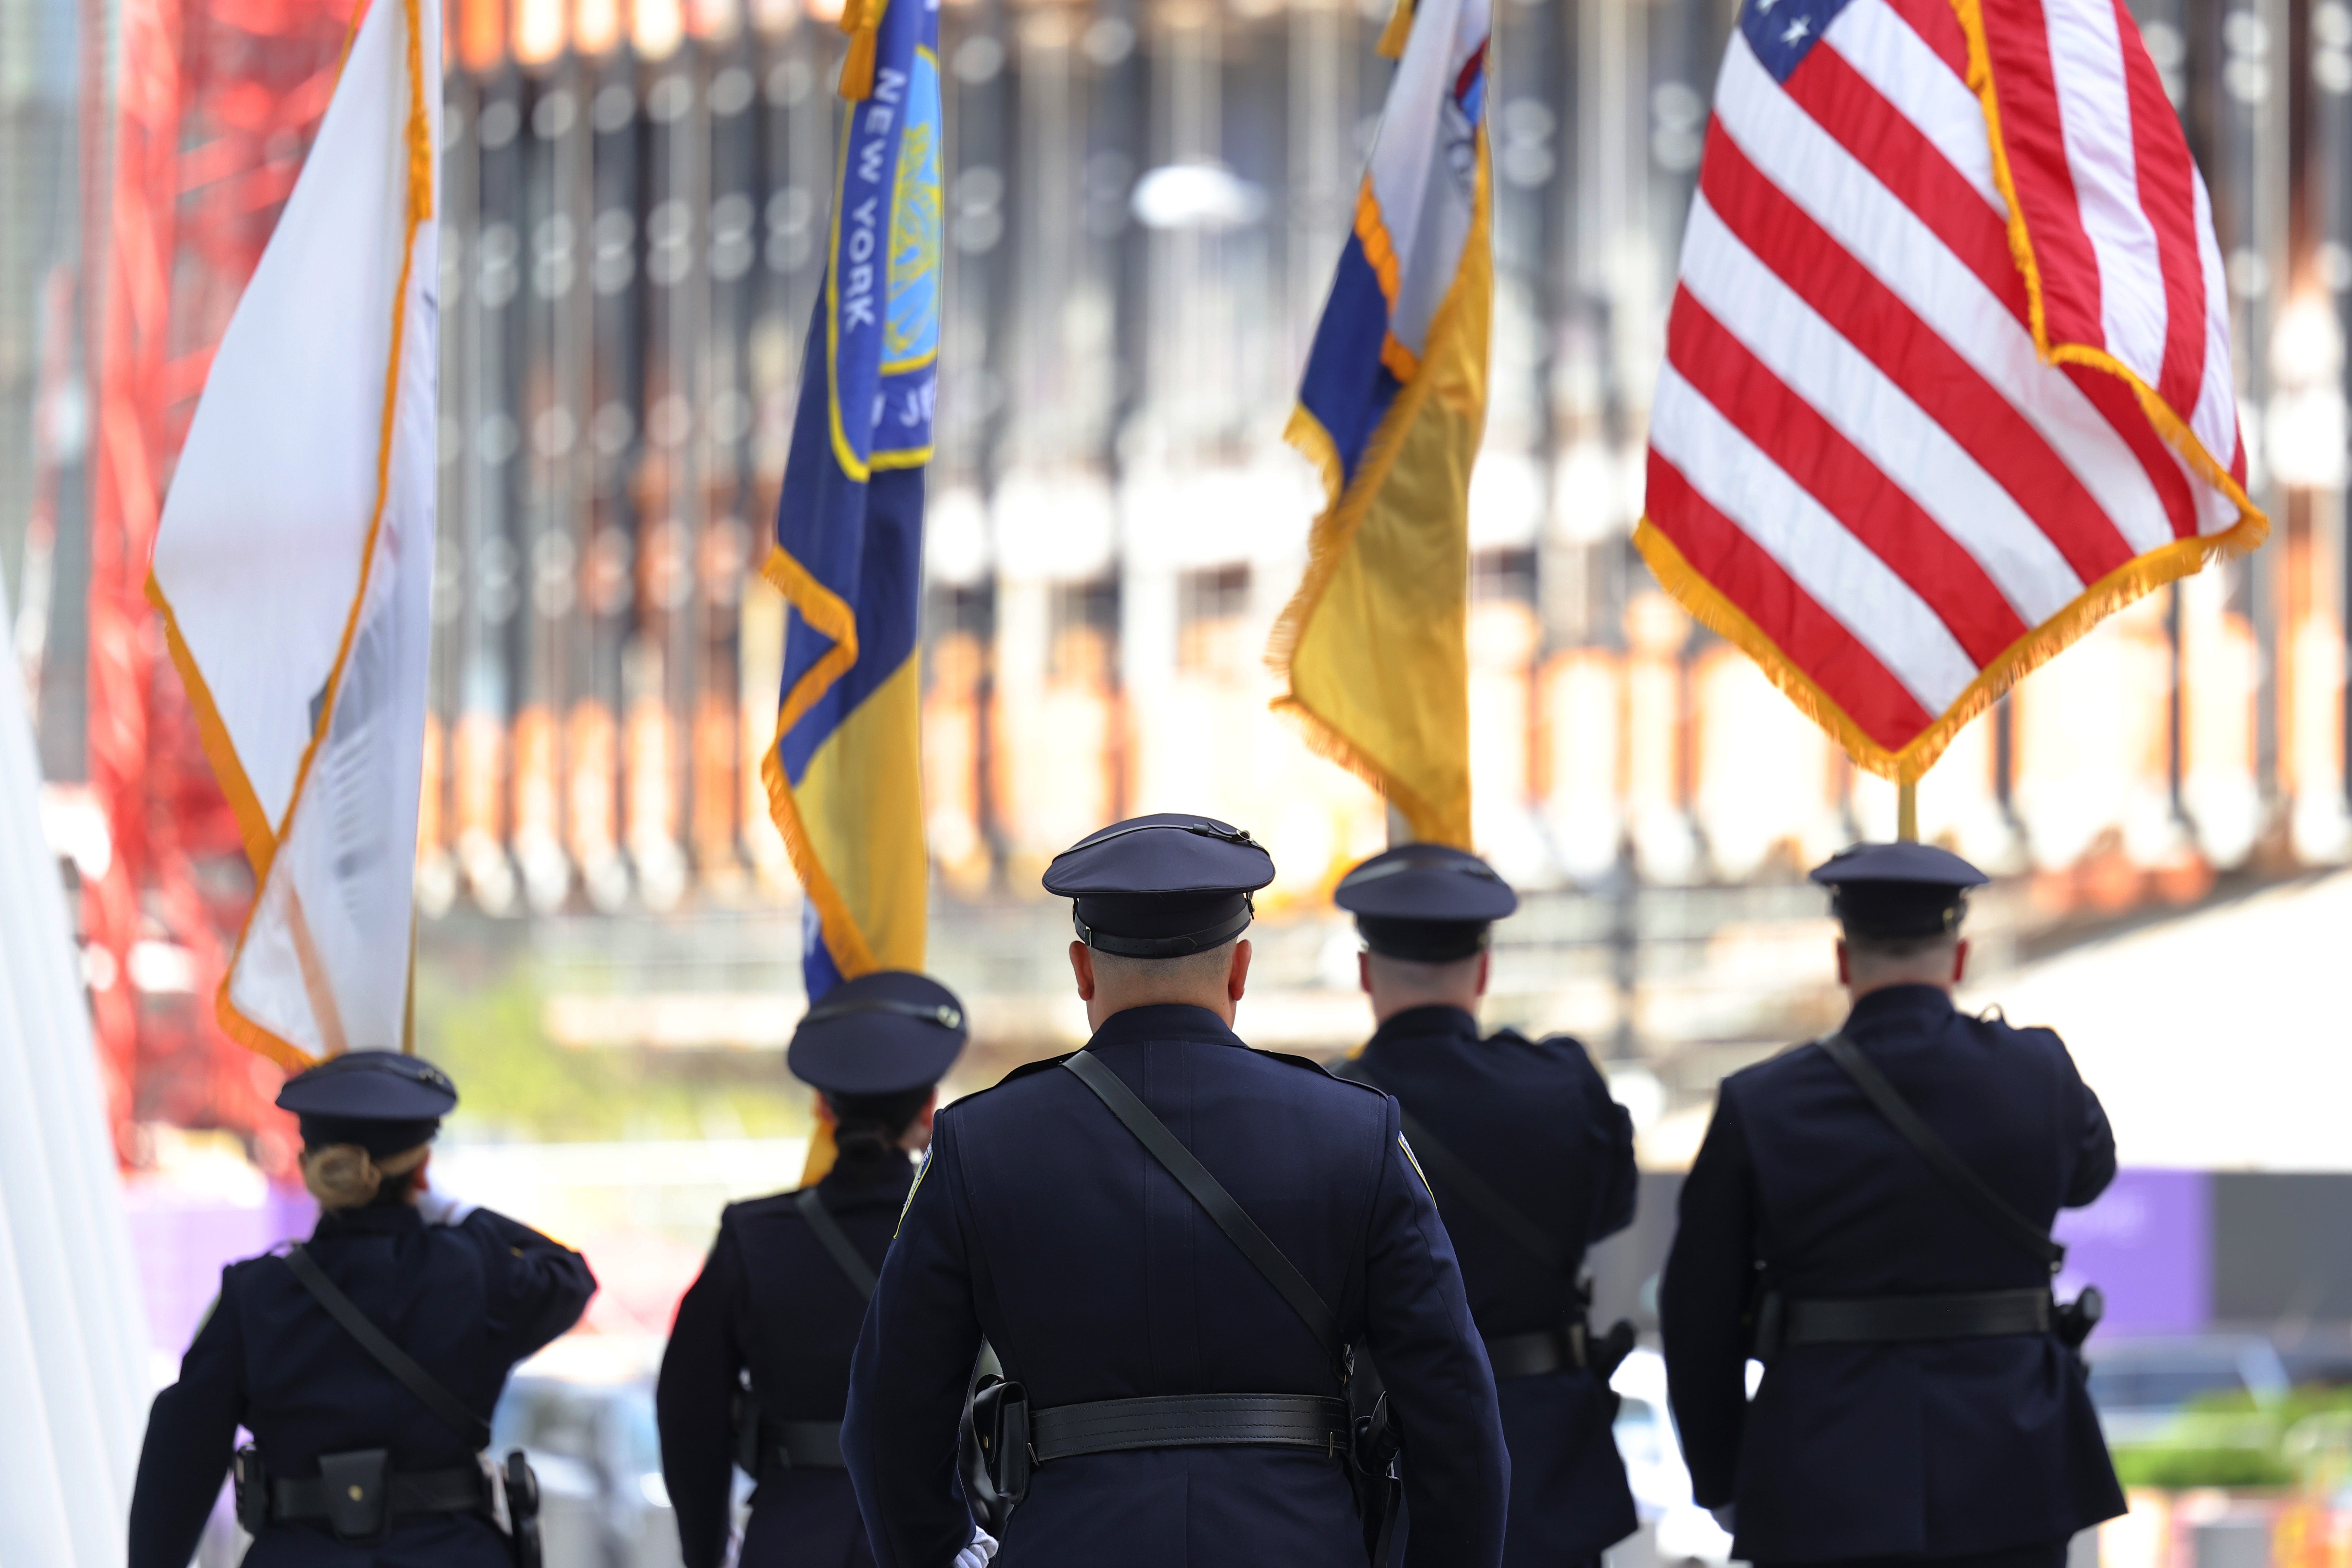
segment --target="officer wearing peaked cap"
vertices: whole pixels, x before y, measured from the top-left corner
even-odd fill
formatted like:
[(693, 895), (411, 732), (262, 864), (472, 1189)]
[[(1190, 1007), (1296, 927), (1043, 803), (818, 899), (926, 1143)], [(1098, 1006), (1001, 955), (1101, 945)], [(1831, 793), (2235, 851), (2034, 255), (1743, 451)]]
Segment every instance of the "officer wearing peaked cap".
[[(1916, 1564), (1924, 1568), (2058, 1568), (2075, 1532), (2125, 1509), (2089, 1397), (2078, 1346), (2096, 1318), (2095, 1291), (2058, 1304), (2051, 1282), (2064, 1252), (2047, 1234), (2057, 1209), (2090, 1203), (2114, 1177), (2116, 1151), (2106, 1116), (2054, 1032), (1958, 1013), (1950, 999), (1969, 955), (1959, 933), (1968, 891), (1988, 880), (1962, 859), (1931, 846), (1908, 842), (1853, 848), (1811, 873), (1833, 894), (1839, 977), (1854, 1000), (1839, 1032), (1727, 1077), (1680, 1199), (1680, 1226), (1661, 1285), (1661, 1314), (1672, 1401), (1697, 1500), (1736, 1531), (1733, 1555), (1759, 1563)], [(1744, 1367), (1752, 1354), (1768, 1367), (1753, 1402), (1745, 1397)]]
[[(392, 1051), (361, 1051), (337, 1057), (287, 1082), (277, 1103), (299, 1116), (302, 1176), (322, 1212), (307, 1243), (226, 1266), (218, 1299), (184, 1359), (179, 1380), (155, 1397), (142, 1449), (129, 1527), (131, 1568), (185, 1568), (217, 1496), (239, 1426), (253, 1433), (254, 1448), (236, 1455), (239, 1515), (256, 1539), (244, 1562), (257, 1568), (492, 1568), (516, 1561), (492, 1514), (491, 1483), (478, 1457), (489, 1439), (488, 1420), (513, 1365), (575, 1324), (596, 1286), (581, 1255), (512, 1220), (429, 1189), (430, 1144), (458, 1097), (448, 1077), (428, 1062)], [(344, 1323), (352, 1312), (410, 1366), (396, 1372)]]
[(1413, 1564), (1491, 1568), (1500, 1561), (1508, 1471), (1494, 1392), (1451, 1246), (1389, 1102), (1301, 1060), (1248, 1050), (1233, 1027), (1250, 972), (1252, 894), (1273, 879), (1272, 861), (1246, 833), (1206, 817), (1168, 813), (1124, 821), (1089, 836), (1052, 862), (1045, 887), (1073, 901), (1072, 972), (1094, 1032), (1083, 1051), (1031, 1066), (942, 1112), (858, 1343), (844, 1445), (877, 1563), (885, 1568), (938, 1568), (970, 1531), (953, 1487), (959, 1412), (983, 1334), (1011, 1381), (985, 1387), (974, 1413), (998, 1490), (1014, 1499), (1002, 1561), (1017, 1568), (1361, 1568), (1387, 1503), (1373, 1466), (1355, 1467), (1343, 1383), (1352, 1344), (1377, 1354), (1405, 1447)]
[(727, 1206), (707, 1266), (681, 1301), (656, 1386), (656, 1409), (666, 1480), (679, 1530), (683, 1568), (718, 1568), (729, 1544), (732, 1472), (740, 1465), (756, 1483), (739, 1562), (745, 1568), (869, 1568), (873, 1561), (843, 1459), (841, 1427), (857, 1330), (914, 1175), (909, 1156), (929, 1143), (939, 1082), (959, 1055), (968, 1036), (961, 1004), (947, 988), (920, 974), (884, 970), (839, 984), (811, 1009), (796, 1030), (786, 1058), (792, 1072), (818, 1091), (839, 1151), (832, 1169), (812, 1187)]
[(1632, 1125), (1581, 1044), (1564, 1035), (1532, 1040), (1509, 1029), (1481, 1038), (1475, 1011), (1488, 984), (1490, 925), (1517, 910), (1515, 893), (1476, 855), (1436, 843), (1397, 846), (1358, 865), (1339, 883), (1333, 901), (1354, 915), (1364, 947), (1358, 963), (1378, 1028), (1361, 1052), (1333, 1069), (1393, 1094), (1458, 1254), (1470, 1303), (1495, 1372), (1513, 1468), (1506, 1563), (1510, 1568), (1558, 1568), (1591, 1563), (1638, 1526), (1622, 1460), (1614, 1441), (1609, 1375), (1633, 1341), (1630, 1328), (1600, 1342), (1589, 1331), (1580, 1270), (1587, 1247), (1631, 1224), (1637, 1187)]

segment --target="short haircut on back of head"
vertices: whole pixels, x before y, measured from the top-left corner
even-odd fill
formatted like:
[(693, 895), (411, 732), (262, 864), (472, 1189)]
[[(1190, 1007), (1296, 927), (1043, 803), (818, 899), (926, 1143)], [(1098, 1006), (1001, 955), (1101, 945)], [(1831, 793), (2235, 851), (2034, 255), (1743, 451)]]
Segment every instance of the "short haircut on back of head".
[(1894, 936), (1857, 934), (1850, 927), (1841, 927), (1849, 956), (1877, 963), (1905, 963), (1953, 948), (1959, 938), (1957, 931)]
[(1135, 988), (1188, 990), (1221, 986), (1230, 968), (1237, 937), (1201, 952), (1167, 958), (1139, 958), (1092, 949), (1092, 960), (1098, 984), (1121, 991)]
[(1377, 979), (1386, 985), (1419, 994), (1452, 990), (1468, 980), (1470, 972), (1487, 956), (1484, 947), (1464, 957), (1435, 961), (1398, 957), (1367, 948), (1366, 954)]

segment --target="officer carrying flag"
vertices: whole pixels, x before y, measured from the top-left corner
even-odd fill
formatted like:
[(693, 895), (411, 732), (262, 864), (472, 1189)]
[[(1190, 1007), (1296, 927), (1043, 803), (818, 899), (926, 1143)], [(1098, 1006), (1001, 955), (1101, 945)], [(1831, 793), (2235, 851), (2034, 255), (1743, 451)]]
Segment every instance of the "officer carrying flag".
[(1500, 1563), (1509, 1471), (1493, 1385), (1450, 1242), (1388, 1098), (1333, 1079), (1310, 1061), (1248, 1050), (1232, 1026), (1250, 973), (1252, 894), (1273, 879), (1272, 861), (1247, 833), (1209, 818), (1172, 812), (1118, 822), (1055, 859), (1045, 887), (1074, 901), (1073, 976), (1095, 1033), (1084, 1051), (1031, 1066), (941, 1112), (858, 1342), (843, 1446), (879, 1568), (933, 1568), (965, 1546), (973, 1528), (955, 1489), (959, 1419), (983, 1334), (1011, 1381), (984, 1389), (977, 1421), (998, 1492), (1014, 1500), (1003, 1539), (1008, 1559), (1040, 1568), (1360, 1568), (1387, 1520), (1382, 1458), (1358, 1446), (1345, 1399), (1351, 1345), (1377, 1354), (1403, 1451), (1413, 1568), (1494, 1568)]
[(1517, 895), (1482, 859), (1442, 844), (1411, 843), (1372, 856), (1340, 879), (1333, 902), (1354, 915), (1360, 938), (1360, 977), (1378, 1026), (1364, 1049), (1332, 1070), (1395, 1096), (1405, 1134), (1427, 1175), (1461, 1264), (1465, 1289), (1496, 1377), (1513, 1470), (1505, 1568), (1551, 1568), (1591, 1563), (1638, 1526), (1622, 1458), (1615, 1444), (1610, 1375), (1633, 1343), (1630, 1322), (1596, 1337), (1587, 1319), (1590, 1291), (1580, 1277), (1587, 1247), (1632, 1223), (1638, 1184), (1631, 1122), (1580, 1043), (1564, 1035), (1532, 1040), (1509, 1029), (1482, 1038), (1475, 1012), (1489, 981), (1491, 925), (1517, 908)]
[[(843, 980), (884, 968), (920, 972), (925, 955), (929, 883), (919, 789), (921, 532), (940, 340), (942, 121), (936, 5), (918, 0), (852, 0), (840, 19), (851, 40), (840, 76), (840, 145), (827, 270), (806, 342), (799, 402), (766, 577), (791, 606), (775, 736), (761, 768), (772, 814), (805, 893), (803, 967), (806, 993), (814, 1004)], [(825, 1155), (820, 1142), (807, 1179), (822, 1176)]]
[(494, 1524), (493, 1477), (480, 1457), (491, 1440), (490, 1416), (513, 1365), (575, 1325), (597, 1286), (582, 1255), (506, 1217), (431, 1189), (431, 1145), (458, 1095), (451, 1079), (429, 1062), (392, 1051), (350, 1051), (287, 1082), (277, 1103), (299, 1117), (302, 1177), (321, 1213), (308, 1240), (226, 1267), (218, 1296), (184, 1356), (177, 1381), (156, 1396), (142, 1450), (130, 1521), (130, 1568), (185, 1568), (218, 1496), (240, 1427), (254, 1441), (234, 1456), (238, 1521), (256, 1539), (247, 1561), (287, 1568), (341, 1568), (357, 1561), (394, 1568), (538, 1568), (537, 1491), (517, 1450), (503, 1478), (510, 1530)]
[[(2076, 1531), (2123, 1511), (2077, 1354), (2097, 1300), (2053, 1301), (2055, 1212), (2096, 1197), (2116, 1165), (2106, 1117), (2054, 1033), (1957, 1012), (1966, 891), (1987, 879), (1959, 857), (1918, 842), (1916, 785), (1963, 724), (2115, 610), (2217, 558), (2259, 546), (2269, 524), (2249, 500), (2230, 371), (2229, 312), (2203, 183), (2128, 11), (2102, 0), (1991, 0), (1949, 7), (1857, 0), (1748, 0), (1723, 58), (1651, 423), (1648, 514), (1635, 538), (1664, 587), (1743, 650), (1863, 767), (1896, 782), (1899, 843), (1859, 845), (1815, 870), (1843, 926), (1837, 969), (1853, 1007), (1838, 1032), (1727, 1078), (1686, 1185), (1660, 1301), (1670, 1385), (1696, 1496), (1735, 1531), (1734, 1555), (1768, 1564), (1837, 1562), (2056, 1568)], [(1743, 1384), (1751, 1354), (1767, 1367), (1752, 1404)]]
[[(2115, 1142), (2104, 1112), (2054, 1032), (1959, 1013), (1949, 995), (1966, 971), (1965, 894), (1985, 876), (1948, 851), (1909, 842), (1857, 846), (1814, 870), (1842, 925), (1836, 964), (1853, 1007), (1837, 1033), (1727, 1077), (1680, 1198), (1680, 1224), (1661, 1285), (1660, 1308), (1672, 1401), (1696, 1499), (1735, 1532), (1735, 1555), (1761, 1563), (1910, 1563), (1924, 1568), (2060, 1568), (2075, 1532), (2126, 1511), (2077, 1353), (2098, 1315), (2096, 1292), (2061, 1305), (2050, 1287), (2064, 1251), (2048, 1234), (2056, 1209), (2093, 1201), (2116, 1174)], [(1752, 1405), (1745, 1383), (1751, 1355), (1768, 1369)]]
[(841, 1422), (859, 1324), (914, 1176), (909, 1155), (927, 1146), (941, 1079), (967, 1039), (962, 1004), (943, 986), (925, 976), (882, 970), (839, 985), (801, 1019), (787, 1055), (792, 1072), (818, 1090), (837, 1151), (830, 1171), (799, 1190), (728, 1206), (705, 1269), (681, 1301), (656, 1386), (656, 1410), (667, 1486), (677, 1515), (684, 1568), (719, 1568), (729, 1542), (733, 1470), (740, 1466), (756, 1483), (738, 1568), (852, 1568), (872, 1562), (842, 1456)]

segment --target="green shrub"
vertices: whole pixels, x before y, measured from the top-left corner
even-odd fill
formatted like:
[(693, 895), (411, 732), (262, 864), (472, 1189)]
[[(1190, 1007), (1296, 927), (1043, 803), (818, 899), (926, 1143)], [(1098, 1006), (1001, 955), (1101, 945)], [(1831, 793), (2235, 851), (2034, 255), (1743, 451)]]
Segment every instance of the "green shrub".
[(2164, 1444), (2152, 1444), (2117, 1449), (2113, 1456), (2118, 1475), (2126, 1486), (2177, 1490), (2206, 1488), (2248, 1489), (2286, 1487), (2297, 1480), (2296, 1470), (2272, 1448), (2221, 1447), (2179, 1447)]
[(2157, 1441), (2116, 1448), (2113, 1458), (2124, 1484), (2175, 1490), (2203, 1488), (2260, 1489), (2332, 1484), (2329, 1479), (2341, 1470), (2347, 1411), (2352, 1411), (2352, 1388), (2303, 1385), (2279, 1400), (2259, 1401), (2242, 1389), (2199, 1396)]

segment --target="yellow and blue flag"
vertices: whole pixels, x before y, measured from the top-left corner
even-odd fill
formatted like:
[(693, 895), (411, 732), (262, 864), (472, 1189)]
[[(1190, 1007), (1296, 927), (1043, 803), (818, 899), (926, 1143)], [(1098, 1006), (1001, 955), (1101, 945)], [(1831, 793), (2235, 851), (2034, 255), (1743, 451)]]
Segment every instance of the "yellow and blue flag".
[(1383, 50), (1401, 55), (1331, 294), (1318, 329), (1286, 437), (1321, 466), (1328, 500), (1312, 533), (1308, 570), (1269, 642), (1268, 663), (1288, 685), (1274, 706), (1300, 722), (1310, 745), (1370, 781), (1408, 821), (1414, 839), (1471, 847), (1466, 633), (1468, 483), (1484, 426), (1492, 288), (1489, 161), (1485, 115), (1489, 23), (1488, 0), (1402, 0)]
[(842, 116), (826, 278), (812, 326), (767, 577), (791, 605), (776, 737), (762, 768), (772, 811), (806, 894), (803, 972), (812, 1001), (843, 980), (878, 968), (920, 969), (926, 943), (928, 877), (919, 792), (919, 625), (924, 465), (929, 461), (940, 317), (942, 117), (936, 0), (857, 0), (841, 21), (853, 38), (842, 73)]

